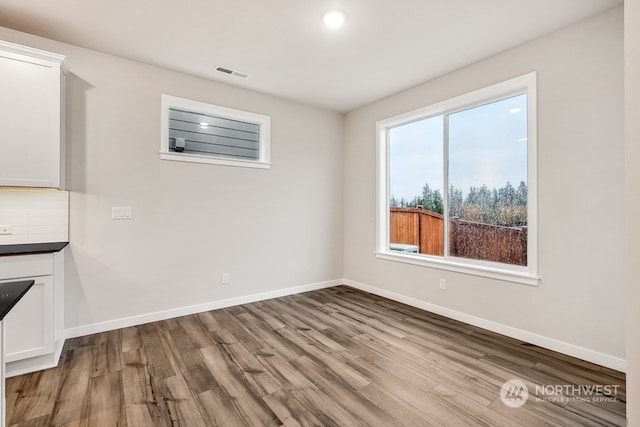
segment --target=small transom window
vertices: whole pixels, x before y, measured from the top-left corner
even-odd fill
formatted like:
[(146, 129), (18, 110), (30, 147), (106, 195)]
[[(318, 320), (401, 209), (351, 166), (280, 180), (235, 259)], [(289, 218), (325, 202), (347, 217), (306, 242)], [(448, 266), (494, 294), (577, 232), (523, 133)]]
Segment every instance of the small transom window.
[(270, 117), (167, 95), (162, 95), (162, 126), (161, 159), (168, 160), (194, 162), (247, 167), (270, 168), (269, 149)]

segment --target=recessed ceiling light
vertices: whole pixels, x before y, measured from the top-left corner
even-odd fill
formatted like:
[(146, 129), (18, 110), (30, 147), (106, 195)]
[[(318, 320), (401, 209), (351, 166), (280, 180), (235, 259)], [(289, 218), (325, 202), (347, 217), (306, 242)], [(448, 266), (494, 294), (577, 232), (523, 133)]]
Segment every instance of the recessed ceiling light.
[(509, 113), (514, 114), (516, 114), (520, 112), (521, 110), (522, 112), (522, 108), (518, 107), (514, 107), (509, 110)]
[(337, 28), (341, 26), (345, 22), (346, 18), (346, 14), (339, 10), (329, 10), (322, 15), (322, 19), (325, 24), (326, 25), (331, 28)]
[(200, 128), (205, 129), (207, 129), (209, 126), (209, 124), (205, 122), (200, 122), (202, 123), (199, 123)]

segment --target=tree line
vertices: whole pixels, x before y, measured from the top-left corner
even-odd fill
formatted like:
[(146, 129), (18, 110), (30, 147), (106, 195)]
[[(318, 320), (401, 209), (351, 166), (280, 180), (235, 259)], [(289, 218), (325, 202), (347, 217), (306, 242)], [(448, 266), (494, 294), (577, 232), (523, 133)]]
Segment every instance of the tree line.
[[(509, 182), (499, 188), (489, 188), (484, 184), (478, 187), (471, 186), (465, 197), (461, 189), (450, 186), (448, 195), (449, 213), (450, 218), (456, 217), (465, 220), (503, 226), (527, 226), (527, 184), (522, 180), (516, 188)], [(397, 199), (392, 195), (390, 201), (391, 207), (400, 207), (419, 208), (440, 214), (444, 214), (444, 202), (442, 192), (438, 189), (432, 189), (427, 183), (423, 186), (421, 194), (408, 201), (403, 198)]]

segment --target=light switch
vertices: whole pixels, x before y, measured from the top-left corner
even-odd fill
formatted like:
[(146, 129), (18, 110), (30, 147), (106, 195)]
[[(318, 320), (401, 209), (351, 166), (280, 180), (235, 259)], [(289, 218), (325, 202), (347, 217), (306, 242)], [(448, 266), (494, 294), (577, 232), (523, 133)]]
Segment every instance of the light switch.
[(130, 207), (112, 207), (112, 219), (116, 220), (131, 219), (132, 219), (132, 208)]

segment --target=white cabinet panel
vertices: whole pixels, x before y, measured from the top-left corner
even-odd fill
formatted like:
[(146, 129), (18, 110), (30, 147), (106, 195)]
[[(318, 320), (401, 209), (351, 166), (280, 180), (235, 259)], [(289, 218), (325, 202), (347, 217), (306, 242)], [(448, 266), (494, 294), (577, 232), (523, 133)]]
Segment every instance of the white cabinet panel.
[(32, 255), (27, 255), (5, 256), (0, 259), (0, 281), (9, 281), (9, 279), (14, 279), (18, 280), (27, 277), (51, 275), (54, 273), (54, 259), (52, 254), (36, 254)]
[(53, 314), (54, 297), (53, 292), (53, 276), (27, 277), (25, 280), (34, 280), (35, 284), (4, 319), (5, 329), (5, 362), (10, 362), (53, 352), (54, 339), (53, 334), (54, 323)]
[(45, 52), (0, 42), (0, 105), (0, 147), (2, 151), (0, 158), (0, 186), (61, 187), (64, 122), (63, 97), (63, 57)]
[(9, 256), (0, 257), (0, 282), (20, 280), (34, 280), (34, 285), (5, 318), (3, 322), (5, 343), (3, 353), (5, 357), (7, 375), (13, 376), (48, 368), (57, 365), (64, 340), (62, 336), (63, 324), (63, 308), (64, 292), (63, 288), (64, 274), (63, 269), (64, 261), (63, 252), (56, 253)]

